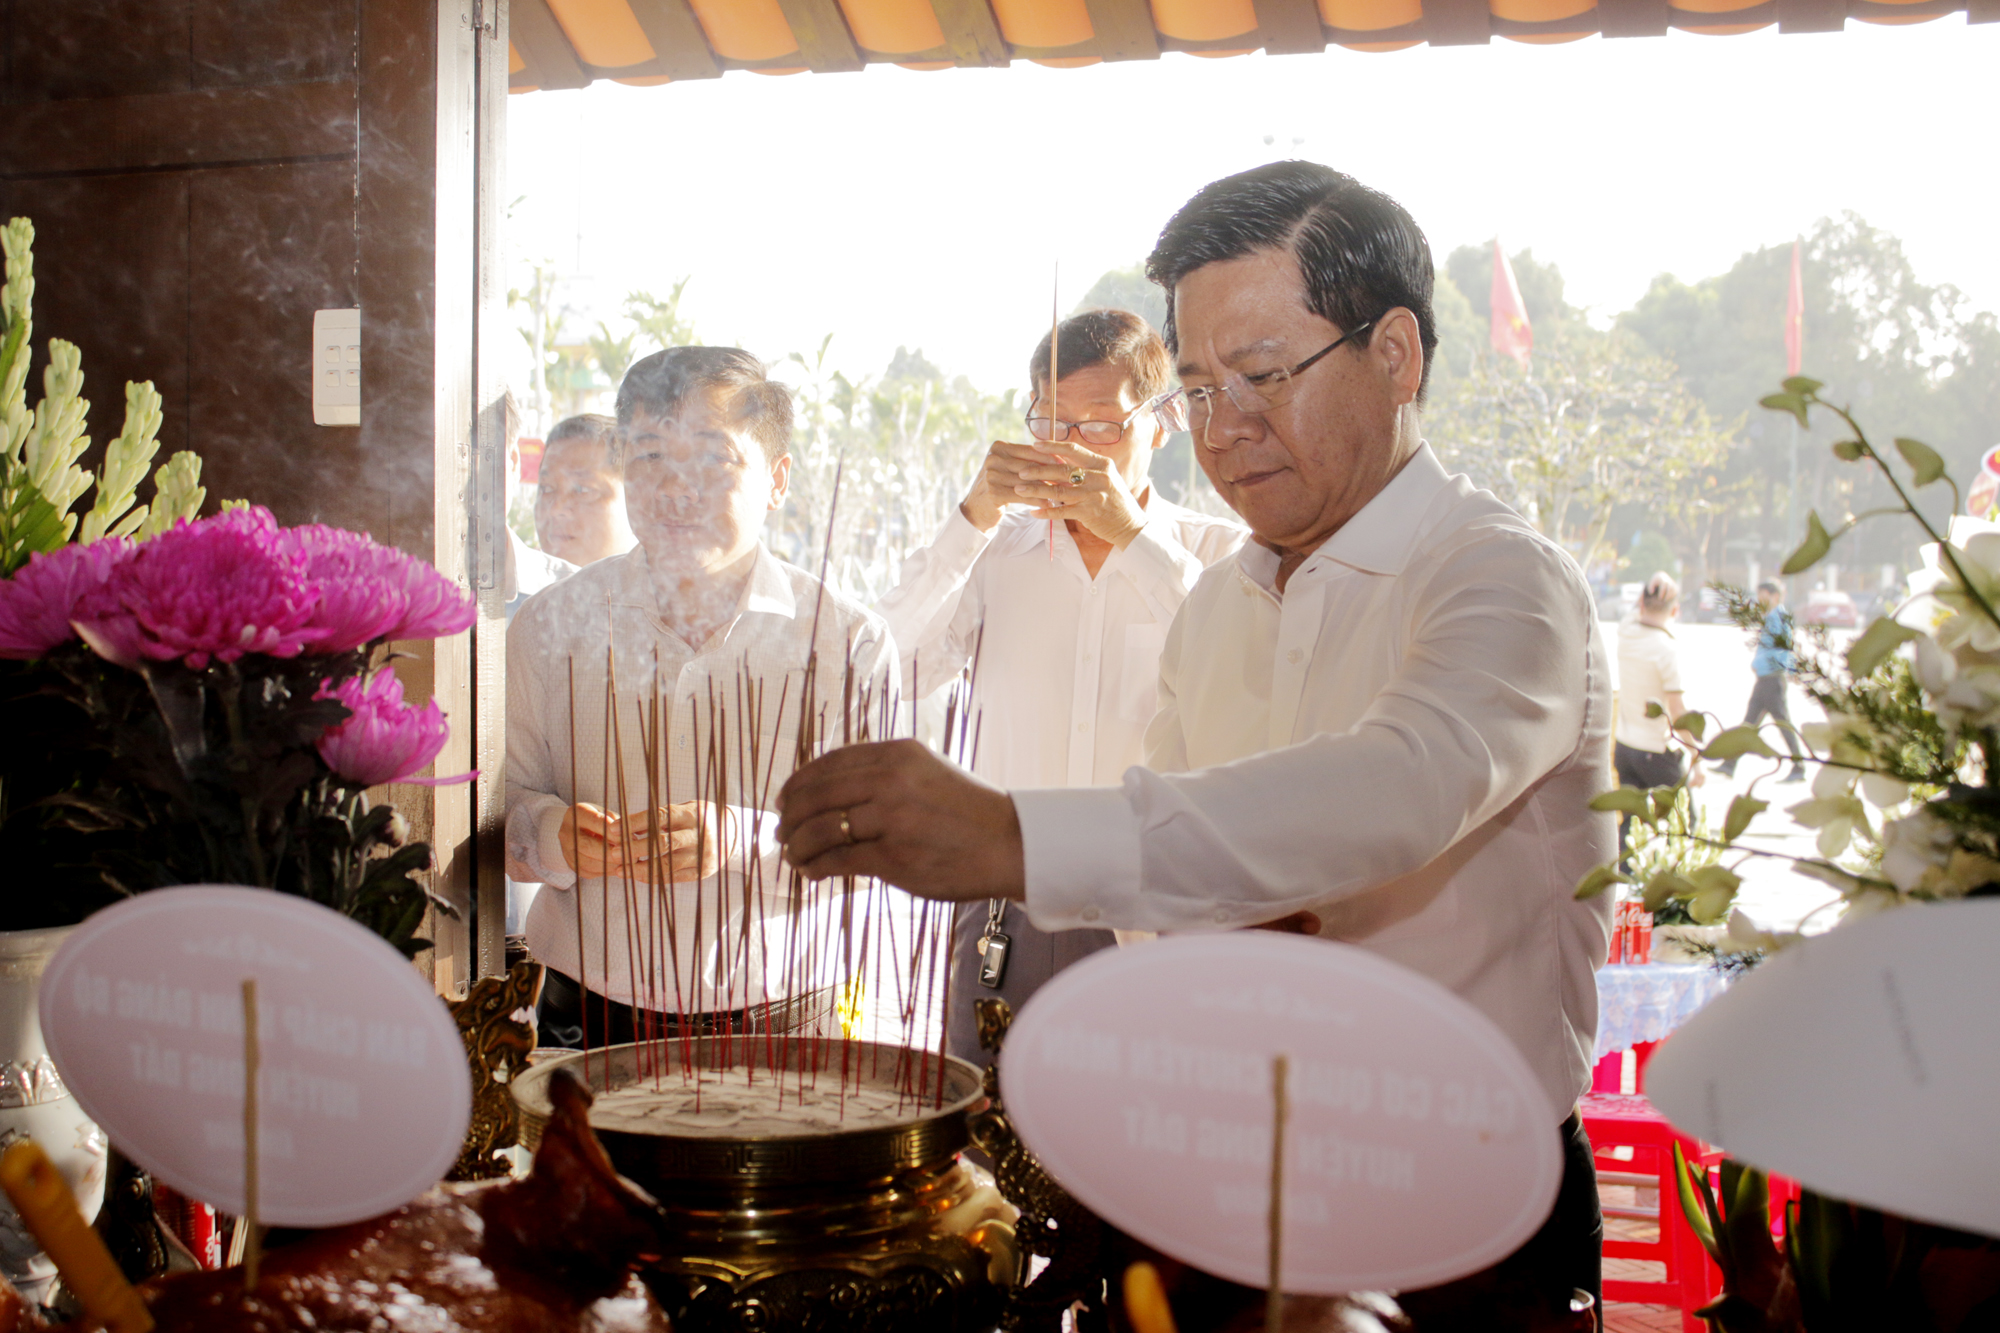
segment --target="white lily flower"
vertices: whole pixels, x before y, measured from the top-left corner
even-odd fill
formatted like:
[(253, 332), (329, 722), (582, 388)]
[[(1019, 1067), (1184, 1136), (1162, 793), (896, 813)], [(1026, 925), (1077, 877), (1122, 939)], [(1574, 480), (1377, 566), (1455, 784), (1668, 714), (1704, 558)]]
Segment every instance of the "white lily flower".
[(1962, 525), (1955, 518), (1951, 531), (1951, 555), (1956, 558), (1957, 570), (1935, 543), (1922, 548), (1926, 569), (1909, 580), (1913, 591), (1928, 594), (1952, 613), (1935, 630), (1940, 646), (1951, 650), (1967, 644), (1978, 652), (2000, 652), (2000, 626), (1978, 605), (1982, 597), (1988, 606), (2000, 605), (2000, 528), (1974, 520)]
[(1834, 800), (1851, 795), (1860, 775), (1857, 769), (1829, 764), (1820, 768), (1813, 778), (1812, 789), (1815, 797), (1821, 800)]
[(1913, 892), (1942, 876), (1956, 842), (1955, 831), (1927, 807), (1922, 807), (1908, 816), (1886, 822), (1882, 834), (1882, 873), (1903, 893)]
[(1900, 804), (1909, 797), (1909, 784), (1888, 774), (1876, 771), (1861, 774), (1860, 783), (1861, 794), (1867, 802), (1879, 809), (1887, 809)]

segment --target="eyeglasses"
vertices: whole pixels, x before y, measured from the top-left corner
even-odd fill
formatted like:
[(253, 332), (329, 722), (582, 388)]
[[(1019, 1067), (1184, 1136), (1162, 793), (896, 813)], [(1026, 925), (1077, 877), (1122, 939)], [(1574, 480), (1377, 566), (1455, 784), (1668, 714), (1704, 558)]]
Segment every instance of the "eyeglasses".
[(1059, 442), (1075, 438), (1092, 445), (1112, 445), (1122, 440), (1134, 418), (1149, 411), (1155, 414), (1164, 430), (1189, 430), (1180, 390), (1173, 390), (1148, 400), (1119, 421), (1063, 422), (1044, 415), (1026, 417), (1026, 425), (1034, 439), (1047, 442)]
[(1374, 324), (1372, 320), (1358, 326), (1296, 365), (1251, 375), (1229, 374), (1221, 386), (1202, 386), (1175, 390), (1173, 396), (1185, 403), (1184, 415), (1189, 424), (1187, 428), (1199, 432), (1205, 430), (1211, 418), (1214, 400), (1218, 393), (1225, 394), (1237, 410), (1247, 415), (1262, 413), (1283, 405), (1293, 394), (1297, 377), (1344, 344), (1368, 332)]

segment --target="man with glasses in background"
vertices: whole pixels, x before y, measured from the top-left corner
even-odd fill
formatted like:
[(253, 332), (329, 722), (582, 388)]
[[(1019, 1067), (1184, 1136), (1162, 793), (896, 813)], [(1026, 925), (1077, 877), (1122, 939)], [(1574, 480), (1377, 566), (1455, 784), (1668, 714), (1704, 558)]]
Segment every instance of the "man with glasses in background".
[[(1608, 896), (1574, 900), (1579, 878), (1616, 854), (1611, 817), (1588, 809), (1611, 777), (1609, 665), (1588, 586), (1572, 558), (1497, 499), (1444, 469), (1421, 437), (1421, 408), (1435, 346), (1432, 258), (1423, 232), (1395, 201), (1319, 164), (1286, 161), (1208, 185), (1169, 222), (1147, 266), (1170, 298), (1168, 329), (1202, 466), (1253, 539), (1203, 575), (1169, 631), (1146, 760), (1114, 788), (1000, 791), (908, 742), (847, 747), (797, 772), (779, 798), (787, 855), (813, 875), (875, 875), (933, 899), (1014, 901), (1040, 929), (1216, 930), (1278, 922), (1370, 950), (1439, 981), (1485, 1013), (1516, 1044), (1548, 1093), (1566, 1166), (1557, 1202), (1538, 1233), (1487, 1278), (1566, 1311), (1573, 1287), (1598, 1291), (1602, 1227), (1590, 1147), (1573, 1106), (1589, 1085), (1598, 1005), (1593, 974), (1609, 943)], [(1413, 1315), (1469, 1290), (1402, 1294)]]
[[(1145, 729), (1155, 711), (1160, 654), (1173, 617), (1205, 567), (1235, 551), (1245, 535), (1240, 525), (1166, 502), (1147, 478), (1152, 455), (1182, 423), (1172, 396), (1172, 363), (1156, 331), (1129, 311), (1093, 310), (1063, 321), (1055, 332), (1057, 384), (1049, 390), (1050, 338), (1045, 335), (1031, 357), (1026, 442), (995, 442), (964, 500), (931, 545), (905, 561), (901, 583), (878, 604), (900, 649), (903, 677), (913, 697), (928, 694), (974, 663), (975, 772), (1003, 788), (1113, 785), (1142, 756)], [(1004, 899), (958, 904), (947, 1016), (949, 1049), (980, 1063), (972, 1001), (996, 995), (1018, 1006), (1058, 970), (1116, 941), (1109, 929), (1039, 930)]]

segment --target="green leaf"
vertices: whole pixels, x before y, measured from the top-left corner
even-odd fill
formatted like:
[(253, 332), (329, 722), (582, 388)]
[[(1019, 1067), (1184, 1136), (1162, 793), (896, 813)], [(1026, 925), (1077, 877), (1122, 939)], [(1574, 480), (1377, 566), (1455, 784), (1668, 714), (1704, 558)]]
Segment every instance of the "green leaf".
[(1901, 625), (1888, 618), (1876, 618), (1850, 646), (1846, 655), (1846, 661), (1850, 671), (1857, 680), (1871, 674), (1902, 645), (1921, 636), (1919, 632)]
[(1733, 893), (1742, 883), (1741, 876), (1721, 865), (1706, 865), (1690, 871), (1687, 878), (1703, 891), (1714, 889)]
[(1753, 754), (1767, 758), (1776, 758), (1775, 752), (1761, 738), (1756, 727), (1740, 725), (1722, 732), (1702, 750), (1702, 758), (1712, 761), (1724, 761), (1738, 758), (1745, 754)]
[(1733, 842), (1742, 835), (1756, 815), (1768, 808), (1769, 802), (1752, 798), (1747, 795), (1738, 795), (1731, 802), (1724, 820), (1722, 834), (1724, 841)]
[(1674, 1142), (1673, 1152), (1680, 1203), (1690, 1229), (1712, 1258), (1721, 1259), (1716, 1239), (1716, 1207), (1704, 1174), (1698, 1177), (1687, 1161), (1679, 1142)]
[(1919, 487), (1925, 486), (1941, 478), (1945, 472), (1945, 462), (1935, 450), (1916, 440), (1898, 436), (1893, 443), (1914, 472), (1913, 484)]
[(1574, 893), (1574, 898), (1579, 901), (1586, 900), (1596, 896), (1613, 884), (1628, 884), (1632, 882), (1631, 878), (1610, 864), (1594, 868), (1579, 883)]
[(1807, 404), (1804, 398), (1791, 394), (1773, 394), (1760, 399), (1760, 405), (1768, 409), (1785, 411), (1791, 413), (1803, 427), (1807, 424)]
[(1650, 789), (1652, 808), (1652, 817), (1655, 822), (1666, 820), (1672, 812), (1677, 802), (1682, 789), (1677, 786), (1663, 786)]
[(1642, 904), (1648, 912), (1657, 912), (1670, 901), (1689, 899), (1697, 892), (1696, 886), (1684, 876), (1672, 870), (1661, 870), (1648, 879), (1642, 892)]
[(1698, 711), (1690, 711), (1673, 720), (1672, 726), (1674, 730), (1692, 735), (1698, 744), (1704, 737), (1706, 728), (1706, 715)]
[(1804, 541), (1787, 559), (1781, 568), (1781, 573), (1788, 576), (1803, 572), (1816, 564), (1827, 555), (1831, 545), (1831, 539), (1816, 511), (1808, 511), (1808, 533)]
[(1650, 819), (1650, 805), (1647, 793), (1637, 788), (1621, 787), (1593, 798), (1589, 803), (1589, 809), (1600, 812), (1618, 812), (1642, 819)]
[(1866, 451), (1863, 445), (1858, 441), (1852, 440), (1843, 440), (1833, 444), (1832, 449), (1835, 456), (1842, 461), (1851, 462), (1857, 461), (1864, 457)]
[(1816, 394), (1824, 385), (1820, 381), (1804, 376), (1793, 376), (1782, 381), (1782, 387), (1787, 393), (1805, 397)]
[(1665, 710), (1658, 701), (1650, 700), (1645, 704), (1644, 716), (1648, 718), (1657, 718), (1665, 715)]

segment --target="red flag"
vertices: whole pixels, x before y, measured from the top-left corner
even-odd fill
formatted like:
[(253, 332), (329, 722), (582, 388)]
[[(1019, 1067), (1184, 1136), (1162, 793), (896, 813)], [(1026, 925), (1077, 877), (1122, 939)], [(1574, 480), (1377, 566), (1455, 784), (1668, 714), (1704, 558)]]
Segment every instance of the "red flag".
[(1493, 244), (1493, 270), (1490, 301), (1490, 343), (1496, 354), (1512, 357), (1524, 366), (1528, 361), (1533, 343), (1532, 328), (1512, 269), (1497, 238)]
[(1786, 313), (1785, 338), (1788, 376), (1797, 376), (1801, 373), (1803, 338), (1803, 305), (1800, 243), (1795, 241), (1791, 257), (1790, 282)]

